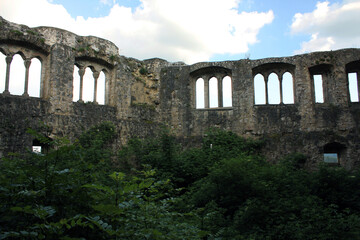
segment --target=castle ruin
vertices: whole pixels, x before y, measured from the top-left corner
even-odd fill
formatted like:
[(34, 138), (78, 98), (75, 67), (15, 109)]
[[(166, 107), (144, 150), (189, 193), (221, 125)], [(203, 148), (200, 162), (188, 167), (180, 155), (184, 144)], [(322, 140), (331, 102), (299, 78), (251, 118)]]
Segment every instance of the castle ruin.
[[(126, 143), (129, 138), (136, 137), (144, 138), (155, 135), (162, 126), (167, 126), (184, 145), (198, 142), (208, 128), (215, 127), (231, 131), (244, 137), (265, 139), (263, 153), (270, 162), (290, 153), (299, 152), (309, 157), (304, 166), (311, 168), (324, 160), (324, 156), (333, 157), (331, 163), (339, 164), (347, 169), (353, 169), (359, 166), (360, 144), (359, 132), (360, 114), (359, 98), (350, 98), (351, 91), (350, 76), (355, 77), (355, 84), (359, 85), (360, 63), (360, 49), (347, 49), (298, 55), (290, 57), (270, 58), (255, 60), (244, 59), (236, 61), (205, 62), (188, 65), (181, 63), (172, 63), (156, 58), (142, 61), (119, 55), (118, 48), (112, 42), (92, 36), (79, 36), (65, 30), (49, 27), (39, 27), (33, 28), (9, 22), (0, 17), (0, 61), (5, 61), (3, 90), (0, 94), (0, 157), (6, 156), (10, 152), (21, 152), (37, 144), (33, 137), (25, 132), (29, 128), (36, 129), (51, 138), (67, 136), (72, 140), (85, 130), (104, 121), (110, 121), (116, 124), (118, 137), (117, 148)], [(24, 77), (15, 81), (22, 81), (24, 91), (20, 94), (12, 94), (11, 64), (15, 55), (19, 55), (24, 62)], [(28, 92), (32, 58), (41, 61), (41, 76), (39, 80), (39, 96), (31, 96)], [(92, 100), (88, 101), (84, 100), (84, 75), (90, 73), (92, 77), (91, 90)], [(271, 99), (273, 89), (270, 84), (274, 84), (279, 97), (275, 101)], [(291, 87), (284, 90), (284, 84)], [(315, 92), (321, 92), (321, 99)]]

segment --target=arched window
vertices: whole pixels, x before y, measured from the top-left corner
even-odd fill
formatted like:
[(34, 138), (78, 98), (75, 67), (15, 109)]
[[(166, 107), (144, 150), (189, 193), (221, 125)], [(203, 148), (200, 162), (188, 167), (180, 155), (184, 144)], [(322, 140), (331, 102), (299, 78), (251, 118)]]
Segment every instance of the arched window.
[(232, 87), (231, 78), (228, 76), (227, 76), (223, 78), (222, 87), (223, 103), (223, 107), (231, 107), (232, 105)]
[(73, 101), (75, 102), (79, 100), (80, 83), (80, 81), (79, 68), (75, 65), (74, 64), (73, 79)]
[(13, 57), (11, 64), (10, 73), (9, 88), (9, 92), (14, 95), (21, 95), (24, 93), (25, 79), (25, 67), (23, 58), (19, 54), (15, 54)]
[(282, 91), (283, 101), (281, 101), (285, 104), (293, 104), (294, 102), (294, 92), (293, 81), (293, 77), (291, 73), (287, 72), (283, 74), (282, 81)]
[(264, 78), (262, 74), (257, 74), (254, 78), (254, 90), (255, 100), (255, 104), (266, 104), (266, 93), (265, 82)]
[(106, 104), (105, 103), (105, 90), (106, 76), (104, 72), (105, 71), (101, 71), (98, 79), (97, 86), (97, 102), (102, 105)]
[(280, 85), (278, 75), (274, 73), (271, 73), (268, 78), (268, 100), (269, 104), (280, 104)]
[(349, 92), (350, 96), (350, 101), (353, 102), (359, 102), (359, 98), (358, 83), (358, 77), (356, 72), (351, 72), (353, 73), (348, 73)]
[(321, 74), (315, 74), (317, 75), (313, 75), (314, 86), (315, 102), (316, 103), (324, 103), (323, 87), (323, 83), (322, 76)]
[(6, 55), (4, 55), (0, 50), (0, 93), (1, 93), (5, 90), (5, 86), (6, 70)]
[(204, 98), (204, 80), (202, 78), (198, 78), (196, 82), (196, 108), (203, 108), (205, 107)]
[(213, 108), (218, 107), (218, 82), (217, 78), (213, 77), (209, 80), (209, 104), (210, 108)]
[(86, 102), (91, 102), (93, 101), (94, 93), (94, 79), (92, 70), (88, 67), (85, 70), (85, 72), (83, 80), (83, 101)]
[(41, 75), (41, 71), (42, 65), (40, 60), (36, 58), (32, 58), (31, 60), (31, 64), (29, 70), (29, 75), (28, 92), (29, 96), (36, 97), (40, 97), (40, 91)]

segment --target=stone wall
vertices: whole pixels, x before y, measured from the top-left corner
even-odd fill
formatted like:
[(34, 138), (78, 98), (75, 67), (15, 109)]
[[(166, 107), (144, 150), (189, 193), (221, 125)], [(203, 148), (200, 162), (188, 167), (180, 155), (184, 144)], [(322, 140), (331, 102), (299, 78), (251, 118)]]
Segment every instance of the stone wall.
[[(84, 130), (103, 121), (112, 121), (117, 127), (118, 137), (117, 148), (133, 137), (143, 138), (155, 135), (161, 126), (168, 126), (184, 145), (195, 143), (212, 126), (232, 131), (244, 137), (261, 138), (266, 142), (263, 152), (270, 162), (293, 152), (301, 152), (309, 157), (305, 164), (309, 169), (322, 161), (324, 153), (337, 153), (340, 164), (351, 170), (359, 165), (359, 130), (360, 106), (358, 101), (350, 102), (348, 73), (356, 73), (359, 79), (360, 65), (360, 49), (348, 49), (326, 52), (318, 52), (290, 57), (217, 62), (207, 62), (188, 65), (181, 63), (172, 63), (156, 58), (142, 61), (119, 55), (117, 46), (109, 41), (94, 37), (82, 37), (61, 29), (45, 27), (31, 28), (6, 21), (0, 17), (0, 51), (4, 56), (7, 66), (3, 92), (0, 96), (0, 157), (15, 151), (24, 151), (33, 145), (33, 139), (25, 130), (30, 127), (38, 130), (51, 138), (66, 136), (73, 140)], [(29, 97), (25, 86), (23, 96), (13, 95), (8, 88), (10, 79), (8, 75), (12, 59), (15, 54), (20, 54), (25, 63), (36, 57), (42, 62), (40, 97)], [(95, 87), (100, 71), (105, 75), (104, 105), (98, 104), (96, 98), (91, 102), (83, 102), (81, 91), (79, 100), (74, 101), (74, 66), (79, 67), (79, 77), (83, 77), (86, 67), (92, 70)], [(269, 80), (272, 73), (278, 74), (280, 85), (280, 103), (273, 104), (267, 96), (272, 94), (265, 83)], [(294, 94), (292, 103), (286, 103), (281, 87), (283, 73), (291, 74)], [(259, 73), (263, 77), (265, 89), (265, 102), (261, 104), (255, 103), (254, 79)], [(322, 103), (316, 103), (313, 75), (322, 75), (324, 99)], [(231, 80), (231, 106), (223, 106), (222, 101), (225, 96), (222, 80), (227, 75)], [(204, 81), (204, 106), (197, 108), (197, 97), (196, 82), (200, 77)], [(216, 77), (218, 105), (211, 106), (209, 81), (212, 77)], [(27, 81), (25, 77), (16, 81)]]

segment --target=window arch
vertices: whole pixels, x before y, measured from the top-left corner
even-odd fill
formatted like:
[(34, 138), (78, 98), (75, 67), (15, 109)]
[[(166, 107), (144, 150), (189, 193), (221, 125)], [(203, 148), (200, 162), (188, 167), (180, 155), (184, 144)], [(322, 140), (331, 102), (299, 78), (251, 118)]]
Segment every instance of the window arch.
[(10, 71), (9, 88), (9, 92), (14, 95), (21, 95), (24, 93), (25, 83), (25, 71), (26, 71), (23, 58), (20, 54), (15, 54), (12, 59), (11, 64)]
[(107, 68), (96, 63), (89, 62), (85, 61), (78, 61), (74, 64), (73, 79), (73, 101), (84, 102), (93, 102), (97, 104), (103, 105), (108, 104), (109, 94), (109, 80), (106, 78), (109, 76)]
[(215, 77), (211, 77), (209, 81), (209, 107), (211, 108), (215, 108), (219, 106), (218, 103), (218, 79)]
[(91, 102), (95, 99), (93, 99), (94, 95), (94, 80), (93, 73), (90, 67), (86, 67), (83, 79), (83, 90), (82, 88), (83, 94), (83, 101), (86, 102)]
[(322, 75), (320, 74), (315, 74), (314, 76), (313, 74), (314, 88), (315, 103), (324, 103), (324, 97), (323, 86), (323, 82)]
[(40, 97), (41, 74), (42, 66), (41, 61), (37, 58), (32, 58), (31, 60), (31, 64), (29, 69), (29, 73), (28, 92), (29, 96), (36, 97)]
[(255, 104), (266, 104), (266, 91), (265, 80), (263, 75), (259, 73), (254, 78), (254, 90), (255, 100)]
[(359, 76), (360, 70), (360, 60), (358, 60), (346, 64), (346, 70), (348, 82), (349, 100), (351, 102), (359, 102), (360, 98), (359, 94), (360, 86), (360, 74)]
[(232, 70), (224, 67), (218, 66), (209, 66), (207, 67), (203, 67), (191, 72), (190, 71), (191, 85), (194, 90), (192, 92), (193, 94), (192, 99), (193, 105), (196, 109), (203, 108), (207, 109), (209, 108), (213, 108), (232, 107)]
[(5, 89), (6, 72), (6, 55), (4, 54), (0, 51), (0, 93), (2, 93)]
[(229, 76), (225, 76), (222, 81), (222, 94), (223, 96), (222, 101), (223, 107), (232, 107), (232, 82), (230, 77)]
[(282, 77), (282, 102), (285, 104), (294, 104), (294, 92), (293, 81), (293, 77), (291, 73), (289, 72), (285, 72)]
[(348, 78), (350, 101), (353, 102), (359, 102), (359, 97), (358, 80), (358, 72), (351, 72), (349, 73), (348, 74)]
[(80, 77), (79, 70), (80, 70), (78, 66), (74, 65), (73, 78), (73, 101), (75, 102), (79, 100), (80, 98), (79, 94), (80, 92)]
[(281, 100), (280, 93), (280, 84), (278, 76), (276, 73), (271, 73), (268, 78), (268, 84), (267, 82), (268, 90), (268, 103), (271, 104), (280, 104)]
[(96, 102), (97, 100), (98, 104), (103, 105), (105, 104), (105, 100), (106, 82), (106, 76), (104, 72), (105, 71), (101, 71), (97, 80), (97, 93)]
[(198, 78), (196, 81), (195, 92), (196, 90), (196, 108), (205, 108), (205, 104), (204, 99), (205, 99), (204, 92), (204, 79), (202, 78)]
[(294, 104), (295, 100), (294, 95), (295, 88), (294, 79), (295, 65), (283, 62), (270, 62), (254, 67), (252, 70), (254, 78), (254, 85), (255, 105), (260, 104)]

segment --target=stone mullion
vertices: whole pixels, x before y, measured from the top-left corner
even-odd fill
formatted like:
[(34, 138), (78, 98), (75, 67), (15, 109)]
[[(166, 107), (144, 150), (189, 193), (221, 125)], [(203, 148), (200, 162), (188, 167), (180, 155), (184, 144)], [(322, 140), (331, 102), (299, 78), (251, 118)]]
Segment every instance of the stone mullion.
[(205, 108), (209, 108), (209, 79), (206, 77), (202, 78), (204, 79), (204, 106)]
[(26, 59), (24, 62), (25, 67), (26, 69), (25, 76), (25, 80), (24, 91), (23, 96), (27, 97), (29, 96), (28, 91), (29, 74), (29, 70), (31, 63), (31, 59)]
[(80, 76), (80, 85), (79, 96), (79, 100), (77, 101), (82, 102), (83, 102), (83, 78), (85, 73), (85, 69), (82, 67), (80, 67), (78, 71), (78, 72)]
[(5, 94), (10, 94), (9, 90), (9, 86), (10, 72), (10, 68), (12, 60), (12, 56), (7, 56), (6, 59), (6, 65), (7, 63), (6, 72), (5, 86), (5, 90), (2, 92)]
[(100, 75), (98, 71), (94, 71), (93, 73), (94, 83), (94, 89), (93, 102), (96, 103), (97, 103), (97, 86), (99, 75)]
[(222, 87), (223, 89), (222, 84), (222, 78), (218, 76), (215, 78), (217, 78), (218, 90), (218, 107), (223, 107), (223, 96)]
[(268, 104), (269, 100), (268, 102), (268, 80), (269, 74), (265, 74), (267, 75), (264, 75), (265, 87), (265, 104)]

